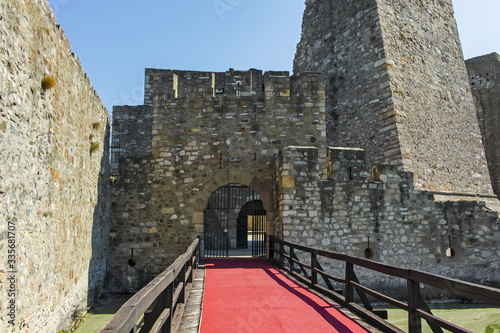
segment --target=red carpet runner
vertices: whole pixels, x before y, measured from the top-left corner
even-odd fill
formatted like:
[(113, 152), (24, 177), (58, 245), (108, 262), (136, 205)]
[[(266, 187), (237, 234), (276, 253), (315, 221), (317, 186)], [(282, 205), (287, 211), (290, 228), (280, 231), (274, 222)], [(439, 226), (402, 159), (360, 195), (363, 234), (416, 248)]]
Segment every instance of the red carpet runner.
[(274, 333), (283, 332), (341, 332), (368, 332), (321, 298), (303, 288), (272, 266), (266, 260), (246, 259), (218, 259), (206, 261), (206, 275), (201, 328), (201, 333), (223, 333), (248, 332), (257, 333), (270, 332)]

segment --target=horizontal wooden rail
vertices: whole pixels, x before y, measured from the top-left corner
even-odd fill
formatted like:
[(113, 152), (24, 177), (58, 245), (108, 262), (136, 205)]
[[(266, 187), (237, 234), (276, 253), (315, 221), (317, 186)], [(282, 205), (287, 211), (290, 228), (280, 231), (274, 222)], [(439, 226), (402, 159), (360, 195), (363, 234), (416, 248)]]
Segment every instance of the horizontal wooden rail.
[(345, 279), (339, 278), (324, 272), (325, 271), (319, 271), (318, 269), (317, 273), (321, 275), (326, 278), (327, 278), (336, 282), (343, 283), (345, 283)]
[[(453, 332), (465, 333), (469, 331), (434, 316), (420, 294), (420, 283), (451, 293), (457, 297), (470, 299), (495, 306), (500, 306), (500, 289), (493, 288), (441, 276), (421, 271), (397, 267), (370, 260), (333, 252), (316, 249), (282, 240), (270, 235), (269, 240), (269, 257), (283, 268), (318, 290), (327, 294), (337, 301), (362, 317), (372, 324), (385, 332), (402, 332), (400, 329), (373, 315), (379, 311), (373, 309), (366, 295), (367, 294), (404, 310), (408, 311), (408, 317), (409, 333), (421, 333), (421, 320), (425, 319), (434, 332), (442, 332), (443, 328)], [(408, 286), (407, 291), (408, 303), (402, 302), (362, 285), (357, 278), (354, 270), (355, 266), (361, 267), (393, 277), (397, 277), (406, 280)], [(345, 279), (335, 277), (323, 271), (317, 259), (320, 256), (342, 262), (345, 267)], [(311, 254), (311, 265), (301, 262), (295, 254), (295, 250)], [(344, 284), (343, 296), (334, 290), (330, 280)], [(352, 301), (355, 289), (364, 305), (364, 309)], [(317, 284), (318, 274), (325, 279), (328, 289)], [(295, 265), (300, 266), (300, 270), (293, 269)], [(310, 274), (306, 272), (304, 268), (310, 269)], [(289, 268), (284, 264), (286, 260), (289, 264)], [(288, 247), (288, 252), (284, 250)]]
[(176, 259), (174, 263), (167, 268), (125, 303), (101, 331), (101, 333), (117, 333), (146, 332), (176, 332), (179, 326), (178, 323), (182, 314), (185, 302), (191, 289), (193, 278), (193, 274), (198, 265), (200, 252), (199, 239), (197, 238), (192, 242), (187, 251)]
[(408, 306), (406, 303), (402, 302), (390, 297), (378, 292), (371, 289), (362, 285), (351, 281), (351, 284), (358, 288), (362, 289), (364, 292), (369, 294), (387, 303), (402, 309), (404, 310), (408, 310)]

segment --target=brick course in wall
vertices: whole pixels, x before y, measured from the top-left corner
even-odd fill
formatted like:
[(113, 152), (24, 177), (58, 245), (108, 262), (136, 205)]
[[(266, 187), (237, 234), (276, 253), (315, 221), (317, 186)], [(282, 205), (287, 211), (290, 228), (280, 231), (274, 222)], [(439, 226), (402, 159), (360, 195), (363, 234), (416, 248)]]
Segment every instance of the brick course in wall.
[[(79, 313), (84, 312), (102, 292), (108, 246), (109, 180), (109, 117), (71, 48), (47, 2), (43, 0), (29, 1), (2, 1), (0, 24), (1, 65), (0, 98), (0, 332), (57, 332), (70, 328)], [(8, 249), (15, 234), (15, 273), (11, 273)], [(43, 77), (51, 77), (57, 85), (41, 87)], [(10, 300), (15, 300), (15, 318), (10, 317)], [(15, 275), (15, 296), (10, 295), (12, 280), (6, 280)], [(9, 226), (16, 226), (14, 231), (8, 230)], [(89, 150), (94, 141), (94, 152)]]

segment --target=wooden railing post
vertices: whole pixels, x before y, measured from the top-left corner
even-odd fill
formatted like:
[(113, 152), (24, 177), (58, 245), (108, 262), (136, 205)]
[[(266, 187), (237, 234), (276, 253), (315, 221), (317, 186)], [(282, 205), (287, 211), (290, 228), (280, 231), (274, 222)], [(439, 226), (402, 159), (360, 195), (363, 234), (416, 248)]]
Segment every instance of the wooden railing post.
[(292, 272), (296, 272), (295, 268), (295, 264), (292, 259), (295, 257), (294, 248), (291, 246), (289, 246), (290, 252), (289, 250), (290, 256), (290, 266), (291, 266), (290, 268)]
[(195, 267), (192, 269), (197, 269), (199, 265), (200, 258), (201, 242), (201, 238), (202, 237), (198, 236), (198, 242), (196, 247), (195, 256), (196, 254)]
[(194, 265), (193, 263), (194, 253), (191, 253), (189, 256), (189, 260), (187, 263), (186, 272), (191, 268), (189, 275), (188, 274), (187, 279), (186, 283), (193, 283), (194, 277)]
[(284, 255), (283, 257), (284, 251), (284, 244), (282, 240), (280, 240), (279, 245), (279, 252), (280, 250), (279, 257), (279, 263), (280, 267), (284, 267)]
[(421, 319), (417, 311), (420, 300), (420, 283), (412, 280), (407, 280), (408, 286), (408, 317), (409, 333), (421, 333), (422, 329), (421, 324)]
[(315, 251), (313, 252), (311, 252), (311, 285), (312, 287), (317, 284), (317, 275), (316, 266), (315, 264), (317, 260), (317, 255)]
[(186, 281), (186, 265), (184, 264), (181, 268), (178, 278), (179, 283), (182, 283), (182, 287), (177, 303), (185, 303), (185, 299)]
[[(184, 311), (184, 307), (177, 307), (177, 303), (185, 303), (189, 294), (186, 285), (194, 280), (193, 273), (199, 263), (200, 245), (199, 239), (193, 241), (186, 252), (182, 255), (172, 264), (126, 303), (120, 309), (100, 332), (136, 332), (139, 319), (144, 316), (140, 322), (142, 331), (166, 332), (170, 333), (173, 329), (177, 329), (179, 323), (178, 319), (181, 318)], [(172, 320), (176, 314), (176, 327), (172, 328)], [(177, 301), (174, 304), (174, 295)], [(188, 277), (188, 271), (191, 272)], [(182, 282), (182, 286), (178, 285)]]
[(345, 301), (349, 303), (349, 302), (353, 302), (353, 287), (351, 283), (353, 279), (354, 273), (354, 266), (351, 262), (346, 262), (345, 281), (345, 287), (344, 291)]
[(270, 236), (268, 237), (269, 241), (269, 259), (273, 260), (274, 258), (274, 245), (273, 236)]
[(169, 333), (171, 332), (172, 324), (172, 319), (174, 311), (173, 306), (173, 296), (175, 288), (175, 283), (171, 283), (165, 290), (163, 293), (161, 302), (163, 302), (165, 310), (166, 309), (170, 309), (170, 314), (162, 328), (162, 333)]

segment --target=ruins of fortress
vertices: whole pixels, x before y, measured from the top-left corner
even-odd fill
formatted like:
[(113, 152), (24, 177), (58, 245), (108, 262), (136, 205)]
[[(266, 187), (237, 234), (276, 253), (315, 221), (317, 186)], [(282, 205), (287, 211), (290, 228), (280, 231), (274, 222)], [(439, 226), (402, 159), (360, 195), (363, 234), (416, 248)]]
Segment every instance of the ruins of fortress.
[[(496, 287), (500, 286), (500, 205), (496, 196), (500, 193), (499, 108), (500, 57), (496, 53), (468, 60), (463, 58), (451, 0), (335, 0), (306, 0), (301, 39), (295, 56), (293, 76), (284, 71), (234, 70), (216, 72), (146, 69), (144, 106), (114, 106), (112, 136), (109, 117), (45, 0), (3, 1), (0, 22), (1, 66), (0, 107), (0, 295), (0, 331), (59, 331), (69, 328), (77, 315), (88, 308), (104, 290), (135, 292), (168, 266), (198, 235), (207, 249), (212, 242), (210, 214), (224, 215), (228, 223), (222, 227), (227, 248), (237, 248), (242, 241), (240, 221), (249, 217), (241, 212), (253, 204), (264, 218), (266, 234), (318, 248), (363, 257), (393, 265), (418, 269)], [(394, 282), (373, 278), (373, 283), (383, 288), (395, 288)], [(359, 273), (360, 280), (373, 277)]]

